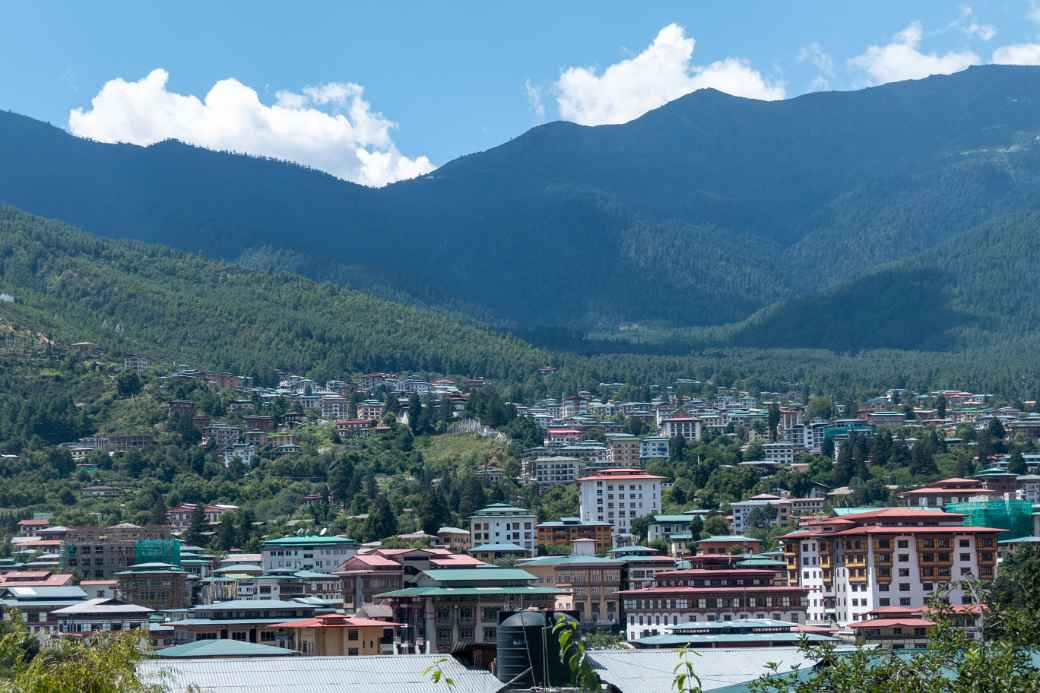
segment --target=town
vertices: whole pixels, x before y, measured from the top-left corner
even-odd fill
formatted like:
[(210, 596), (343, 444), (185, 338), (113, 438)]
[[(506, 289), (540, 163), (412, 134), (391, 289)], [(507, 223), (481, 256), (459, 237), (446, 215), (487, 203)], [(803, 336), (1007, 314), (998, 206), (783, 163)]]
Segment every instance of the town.
[[(649, 673), (680, 651), (718, 651), (696, 663), (702, 672), (723, 671), (731, 684), (757, 680), (772, 660), (805, 665), (804, 644), (906, 650), (926, 649), (937, 626), (935, 599), (949, 606), (956, 629), (974, 641), (985, 637), (979, 587), (995, 581), (1006, 558), (1040, 539), (1040, 413), (1035, 402), (1009, 402), (995, 394), (892, 388), (856, 402), (804, 391), (756, 392), (690, 379), (641, 388), (618, 382), (529, 402), (507, 400), (491, 379), (388, 373), (349, 374), (322, 382), (286, 373), (268, 387), (250, 377), (161, 364), (140, 355), (109, 356), (93, 343), (76, 343), (64, 355), (84, 369), (107, 369), (126, 407), (151, 407), (153, 424), (100, 431), (54, 443), (27, 456), (8, 444), (0, 462), (7, 477), (43, 458), (77, 481), (64, 508), (39, 503), (6, 511), (0, 603), (40, 644), (125, 630), (137, 633), (148, 656), (137, 666), (146, 678), (161, 671), (188, 687), (229, 673), (248, 682), (248, 662), (264, 658), (264, 672), (337, 670), (336, 676), (414, 676), (431, 668), (477, 691), (565, 684), (559, 666), (516, 661), (515, 635), (545, 632), (563, 614), (589, 644), (587, 658), (610, 691), (672, 690), (671, 664), (659, 680)], [(175, 448), (213, 482), (202, 489), (143, 489), (146, 477)], [(249, 497), (218, 479), (247, 481), (264, 473), (269, 494)], [(451, 459), (440, 476), (423, 466), (441, 447)], [(390, 450), (419, 465), (371, 467)], [(405, 508), (398, 490), (415, 486), (420, 503)], [(127, 511), (143, 494), (156, 505), (135, 514)], [(531, 375), (552, 382), (553, 367)], [(139, 412), (122, 420), (150, 421)]]

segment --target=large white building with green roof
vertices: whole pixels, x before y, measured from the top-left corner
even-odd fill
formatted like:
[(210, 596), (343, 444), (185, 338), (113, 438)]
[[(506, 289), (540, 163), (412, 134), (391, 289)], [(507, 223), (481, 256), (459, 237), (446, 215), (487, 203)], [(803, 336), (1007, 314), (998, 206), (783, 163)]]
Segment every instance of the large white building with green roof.
[(262, 568), (265, 573), (278, 570), (309, 571), (331, 573), (342, 563), (357, 553), (357, 544), (353, 539), (337, 536), (313, 536), (291, 536), (265, 540), (262, 546)]
[(469, 519), (472, 545), (477, 546), (487, 544), (515, 544), (524, 548), (532, 557), (535, 553), (535, 533), (536, 515), (527, 509), (513, 506), (505, 503), (495, 503), (475, 512)]

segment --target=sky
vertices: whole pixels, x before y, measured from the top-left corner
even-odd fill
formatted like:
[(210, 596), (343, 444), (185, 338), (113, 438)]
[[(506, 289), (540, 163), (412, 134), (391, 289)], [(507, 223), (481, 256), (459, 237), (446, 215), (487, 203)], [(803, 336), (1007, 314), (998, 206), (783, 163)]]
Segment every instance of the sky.
[(371, 187), (420, 175), (459, 156), (496, 146), (543, 122), (562, 119), (588, 125), (625, 122), (695, 89), (709, 87), (755, 99), (791, 98), (810, 91), (856, 89), (887, 82), (943, 74), (990, 62), (1040, 65), (1040, 0), (995, 0), (971, 3), (879, 0), (844, 4), (832, 0), (679, 2), (467, 2), (359, 2), (146, 2), (64, 3), (38, 0), (0, 4), (0, 108), (31, 116), (95, 140), (147, 144), (172, 137), (207, 147), (295, 161)]

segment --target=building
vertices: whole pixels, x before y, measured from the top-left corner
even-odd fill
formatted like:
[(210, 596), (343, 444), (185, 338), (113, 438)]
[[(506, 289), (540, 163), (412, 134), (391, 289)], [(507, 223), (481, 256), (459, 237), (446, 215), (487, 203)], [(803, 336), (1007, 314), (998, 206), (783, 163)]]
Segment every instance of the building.
[(460, 528), (446, 526), (438, 529), (437, 534), (438, 541), (454, 553), (465, 553), (472, 546), (470, 531)]
[(385, 412), (385, 404), (376, 400), (365, 400), (357, 404), (357, 418), (370, 420), (371, 421), (376, 421), (380, 420)]
[(782, 537), (787, 564), (788, 584), (809, 589), (809, 622), (844, 626), (867, 619), (871, 612), (884, 607), (922, 607), (929, 596), (944, 587), (951, 604), (969, 604), (972, 596), (961, 587), (962, 581), (978, 579), (989, 581), (995, 577), (997, 554), (997, 537), (1002, 529), (961, 525), (964, 515), (920, 508), (882, 508), (822, 519)]
[(248, 599), (227, 601), (195, 606), (189, 610), (186, 617), (169, 623), (174, 629), (174, 640), (179, 644), (211, 639), (228, 639), (244, 642), (276, 645), (284, 641), (286, 634), (276, 626), (291, 620), (313, 617), (316, 607), (295, 601)]
[(335, 574), (340, 577), (344, 608), (355, 611), (376, 602), (375, 595), (404, 588), (404, 568), (403, 564), (377, 554), (358, 554), (347, 560), (335, 570)]
[(659, 424), (658, 432), (660, 436), (669, 439), (680, 437), (690, 441), (700, 441), (703, 436), (703, 431), (702, 422), (699, 418), (690, 416), (673, 416), (661, 420)]
[(563, 517), (558, 520), (539, 523), (536, 527), (536, 543), (539, 548), (555, 545), (571, 545), (578, 539), (590, 539), (595, 541), (595, 554), (605, 554), (613, 545), (613, 527), (607, 522), (603, 521), (583, 520), (578, 517)]
[(116, 573), (118, 597), (124, 602), (144, 606), (157, 611), (188, 608), (191, 604), (191, 592), (188, 573), (179, 567), (164, 563), (143, 563), (129, 566), (127, 570)]
[(773, 463), (785, 465), (790, 465), (794, 463), (795, 455), (795, 446), (789, 442), (775, 442), (773, 443), (767, 443), (762, 446), (765, 460)]
[(335, 420), (335, 426), (337, 434), (342, 438), (357, 436), (373, 429), (375, 420), (367, 418), (343, 418)]
[(669, 542), (672, 534), (690, 534), (695, 515), (691, 514), (667, 515), (659, 514), (652, 517), (649, 523), (647, 540), (652, 543), (657, 542)]
[(8, 619), (8, 610), (15, 610), (19, 612), (30, 631), (39, 636), (57, 633), (57, 618), (51, 614), (55, 610), (85, 602), (87, 594), (78, 586), (44, 586), (22, 587), (0, 586), (0, 605), (3, 609), (2, 619)]
[(521, 475), (521, 483), (528, 484), (536, 484), (541, 487), (556, 485), (571, 485), (582, 475), (583, 465), (579, 459), (573, 457), (553, 456), (522, 460)]
[(697, 622), (724, 622), (745, 619), (770, 619), (804, 624), (807, 620), (807, 588), (774, 584), (775, 570), (747, 568), (687, 569), (657, 572), (653, 586), (639, 589), (629, 589), (618, 592), (623, 603), (627, 639), (633, 641), (652, 635), (664, 634), (666, 626)]
[(152, 610), (147, 607), (133, 604), (110, 598), (94, 598), (73, 605), (54, 610), (52, 614), (56, 622), (57, 632), (63, 635), (85, 635), (101, 632), (114, 632), (147, 628)]
[[(537, 584), (548, 587), (555, 587), (569, 594), (569, 610), (575, 613), (581, 626), (590, 628), (615, 626), (619, 623), (618, 592), (621, 588), (623, 561), (618, 559), (604, 558), (591, 555), (592, 540), (577, 540), (573, 554), (568, 556), (544, 556), (519, 562), (518, 567), (538, 577)], [(590, 545), (588, 549), (581, 549), (583, 542)]]
[[(928, 647), (928, 637), (936, 623), (930, 618), (930, 610), (926, 607), (907, 608), (901, 607), (883, 607), (870, 612), (866, 619), (849, 624), (856, 637), (856, 643), (890, 650), (909, 649), (920, 649)], [(951, 624), (973, 639), (982, 639), (982, 608), (978, 605), (956, 605), (951, 607), (949, 617)]]
[(942, 508), (947, 504), (967, 502), (975, 500), (986, 500), (989, 496), (993, 496), (996, 492), (984, 487), (981, 482), (973, 479), (957, 478), (950, 478), (932, 483), (926, 487), (916, 488), (903, 493), (902, 496), (907, 506), (914, 507), (925, 507)]
[(629, 536), (632, 520), (661, 512), (661, 493), (664, 477), (648, 474), (638, 469), (606, 469), (595, 474), (579, 478), (580, 515), (582, 520), (589, 521), (606, 522), (612, 526), (616, 539), (621, 536)]
[(472, 655), (475, 666), (486, 666), (495, 656), (497, 641), (497, 627), (502, 613), (524, 610), (530, 607), (552, 609), (560, 589), (535, 585), (537, 577), (521, 569), (484, 567), (471, 569), (435, 569), (423, 571), (417, 578), (415, 586), (382, 594), (380, 598), (388, 600), (393, 607), (394, 621), (403, 624), (402, 633), (407, 645), (417, 650), (444, 653), (466, 650)]
[(143, 527), (128, 523), (124, 523), (108, 527), (70, 527), (66, 533), (62, 558), (63, 570), (75, 571), (84, 579), (112, 579), (117, 572), (123, 571), (137, 562), (136, 551), (139, 541), (149, 539), (170, 539), (170, 528), (165, 526), (151, 526)]
[(399, 624), (385, 621), (339, 614), (323, 614), (308, 618), (294, 620), (275, 625), (276, 629), (285, 633), (285, 646), (308, 656), (370, 656), (384, 654), (394, 654), (394, 630)]
[(613, 468), (640, 468), (642, 462), (640, 453), (641, 447), (641, 442), (636, 436), (625, 433), (607, 433), (605, 435), (608, 453), (606, 462)]
[[(182, 503), (177, 507), (167, 510), (166, 517), (171, 526), (177, 530), (184, 530), (190, 527), (193, 515), (197, 507), (196, 503)], [(203, 513), (206, 524), (211, 525), (218, 525), (222, 515), (227, 512), (234, 512), (238, 510), (239, 506), (228, 504), (209, 504), (204, 507)]]
[(798, 646), (804, 639), (815, 645), (827, 642), (837, 642), (837, 637), (813, 632), (805, 632), (799, 624), (769, 619), (738, 619), (730, 621), (693, 622), (664, 627), (662, 634), (643, 637), (630, 643), (639, 649), (652, 648), (658, 649), (671, 648), (769, 648)]
[(357, 552), (357, 543), (352, 539), (336, 536), (291, 536), (281, 538), (264, 540), (262, 547), (262, 566), (266, 574), (276, 570), (332, 572)]
[(760, 540), (742, 535), (715, 535), (695, 541), (698, 554), (740, 554), (747, 555), (759, 553), (762, 549), (762, 544)]
[(669, 438), (662, 436), (649, 436), (640, 439), (640, 453), (639, 451), (640, 462), (639, 466), (645, 468), (647, 462), (654, 460), (664, 460), (669, 458)]
[(488, 506), (476, 512), (469, 518), (471, 539), (473, 545), (510, 543), (519, 545), (528, 551), (532, 557), (535, 552), (535, 527), (536, 516), (528, 510), (503, 503), (496, 503)]
[(241, 435), (241, 429), (224, 423), (213, 422), (203, 429), (203, 444), (212, 444), (219, 448), (225, 448), (239, 442)]

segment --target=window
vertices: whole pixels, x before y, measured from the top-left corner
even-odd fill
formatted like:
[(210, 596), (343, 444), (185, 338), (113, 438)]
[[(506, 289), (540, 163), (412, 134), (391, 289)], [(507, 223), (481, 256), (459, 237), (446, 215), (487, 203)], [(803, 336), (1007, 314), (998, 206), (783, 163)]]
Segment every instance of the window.
[(358, 648), (348, 648), (347, 653), (348, 656), (358, 656), (359, 652)]
[(900, 583), (899, 586), (899, 591), (903, 592), (907, 592), (910, 591), (911, 585), (908, 583)]
[(359, 638), (359, 631), (351, 629), (352, 630), (348, 630), (348, 641), (357, 641)]

